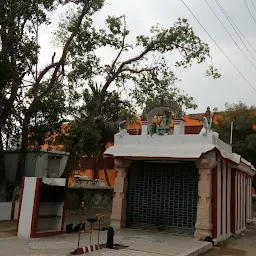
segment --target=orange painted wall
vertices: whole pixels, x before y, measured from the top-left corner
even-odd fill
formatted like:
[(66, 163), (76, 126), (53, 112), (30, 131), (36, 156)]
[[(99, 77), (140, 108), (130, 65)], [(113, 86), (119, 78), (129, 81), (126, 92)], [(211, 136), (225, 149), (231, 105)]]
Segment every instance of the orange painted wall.
[[(69, 179), (69, 185), (73, 184), (74, 180), (74, 175), (78, 175), (87, 176), (91, 179), (93, 178), (93, 170), (91, 169), (87, 169), (85, 170), (75, 170)], [(185, 122), (185, 126), (194, 127), (201, 126), (204, 124), (203, 123), (200, 119), (190, 118), (190, 115), (185, 115), (184, 118)], [(141, 130), (141, 120), (136, 120), (138, 121), (128, 124), (127, 128), (128, 132), (130, 130), (137, 130), (137, 131)], [(110, 170), (111, 169), (107, 170), (108, 175), (111, 186), (114, 186), (116, 174), (116, 172), (114, 169)], [(46, 144), (42, 146), (42, 149), (60, 150), (64, 149), (62, 145), (50, 145)], [(221, 118), (221, 113), (214, 113), (213, 119), (213, 123), (217, 123), (217, 120)], [(104, 180), (106, 183), (106, 178), (104, 173), (103, 169), (99, 170), (99, 179)], [(63, 125), (63, 131), (61, 132), (68, 134), (68, 124)], [(55, 134), (50, 138), (53, 140), (59, 135)], [(111, 147), (114, 143), (109, 143), (108, 142), (107, 147)], [(173, 120), (170, 124), (170, 127), (173, 128), (174, 123)], [(158, 121), (156, 120), (158, 119), (154, 118), (154, 122)], [(202, 113), (197, 116), (203, 115), (203, 113)]]

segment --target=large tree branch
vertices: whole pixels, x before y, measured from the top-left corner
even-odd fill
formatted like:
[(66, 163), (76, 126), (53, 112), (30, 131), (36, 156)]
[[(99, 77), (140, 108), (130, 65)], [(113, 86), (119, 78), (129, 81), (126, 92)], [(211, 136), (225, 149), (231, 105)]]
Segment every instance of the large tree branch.
[(42, 98), (46, 96), (49, 91), (50, 90), (51, 90), (55, 83), (61, 66), (65, 65), (66, 58), (69, 50), (70, 44), (71, 46), (72, 41), (79, 31), (79, 29), (82, 23), (83, 19), (90, 9), (90, 6), (91, 0), (87, 0), (79, 17), (78, 18), (76, 25), (73, 30), (71, 34), (67, 40), (63, 48), (62, 54), (58, 62), (48, 66), (41, 72), (37, 80), (36, 87), (39, 87), (40, 83), (42, 79), (51, 68), (55, 67), (54, 72), (52, 76), (49, 84), (45, 90), (39, 95), (36, 95), (32, 103), (31, 104), (28, 112), (33, 111), (36, 105)]
[(122, 43), (120, 51), (119, 51), (117, 56), (113, 62), (111, 66), (110, 73), (112, 73), (114, 69), (117, 62), (121, 55), (124, 50), (125, 46), (125, 39), (127, 35), (126, 34), (126, 21), (125, 16), (123, 16), (124, 22), (123, 34)]
[(146, 54), (152, 50), (153, 44), (152, 42), (143, 52), (142, 52), (137, 56), (129, 59), (121, 63), (119, 67), (116, 72), (111, 75), (107, 80), (104, 86), (103, 87), (102, 91), (102, 95), (104, 95), (110, 85), (123, 70), (125, 66), (132, 63), (142, 59)]
[(59, 66), (59, 62), (55, 62), (57, 63), (54, 63), (50, 65), (49, 65), (43, 69), (40, 73), (33, 86), (33, 91), (35, 97), (38, 93), (39, 87), (40, 89), (40, 84), (45, 75), (53, 68), (55, 68), (58, 64)]
[[(122, 73), (125, 66), (134, 62), (141, 60), (145, 55), (151, 51), (154, 51), (158, 49), (154, 47), (155, 42), (150, 43), (147, 48), (137, 56), (127, 60), (121, 63), (119, 67), (116, 72), (111, 75), (107, 80), (102, 90), (102, 95), (104, 95), (110, 85), (116, 78), (120, 73)], [(190, 51), (192, 50), (188, 48), (175, 43), (171, 43), (177, 48), (181, 48), (185, 50), (190, 50)], [(167, 32), (168, 31), (165, 31), (162, 36), (163, 37)]]
[(128, 71), (128, 72), (136, 74), (139, 74), (145, 72), (151, 72), (157, 69), (155, 68), (157, 67), (151, 67), (153, 68), (148, 68), (136, 69), (126, 68), (122, 69), (121, 73), (124, 72)]

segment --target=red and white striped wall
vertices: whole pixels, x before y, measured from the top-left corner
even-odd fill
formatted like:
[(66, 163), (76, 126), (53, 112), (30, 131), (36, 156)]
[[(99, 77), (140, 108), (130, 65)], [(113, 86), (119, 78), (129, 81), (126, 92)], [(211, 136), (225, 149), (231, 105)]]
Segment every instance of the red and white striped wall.
[(216, 168), (212, 172), (212, 222), (213, 226), (212, 235), (213, 239), (220, 241), (224, 240), (231, 236), (232, 233), (238, 233), (246, 229), (246, 224), (252, 220), (252, 197), (251, 193), (252, 187), (252, 177), (245, 173), (240, 171), (233, 166), (230, 162), (218, 155), (217, 158), (217, 164)]
[(213, 239), (224, 240), (231, 236), (231, 203), (230, 205), (231, 199), (231, 168), (228, 162), (224, 159), (219, 156), (217, 158), (217, 167), (213, 170), (212, 175), (212, 211), (213, 233)]
[(252, 188), (252, 177), (235, 169), (232, 169), (232, 184), (234, 196), (233, 197), (234, 204), (232, 206), (233, 209), (232, 214), (232, 232), (235, 233), (239, 233), (244, 230), (246, 229), (246, 224), (252, 221), (252, 192), (251, 194)]

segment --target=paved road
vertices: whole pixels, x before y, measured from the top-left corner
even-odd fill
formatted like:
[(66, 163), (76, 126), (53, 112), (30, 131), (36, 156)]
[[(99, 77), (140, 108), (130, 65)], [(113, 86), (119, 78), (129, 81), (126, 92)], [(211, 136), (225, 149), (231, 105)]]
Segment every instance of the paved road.
[(256, 254), (256, 227), (250, 227), (247, 231), (243, 232), (243, 234), (238, 236), (238, 237), (231, 238), (226, 242), (219, 247), (215, 247), (211, 250), (201, 256), (231, 256), (229, 255), (236, 256), (255, 256)]

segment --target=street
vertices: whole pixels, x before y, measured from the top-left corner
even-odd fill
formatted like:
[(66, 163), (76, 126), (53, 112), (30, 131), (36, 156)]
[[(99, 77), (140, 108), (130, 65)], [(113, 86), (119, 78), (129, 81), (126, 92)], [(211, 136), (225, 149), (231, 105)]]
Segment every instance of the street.
[(202, 255), (203, 256), (230, 256), (228, 255), (237, 256), (255, 256), (256, 254), (256, 226), (250, 226), (247, 231), (243, 232), (240, 236), (230, 238), (230, 239), (219, 246), (217, 246)]

